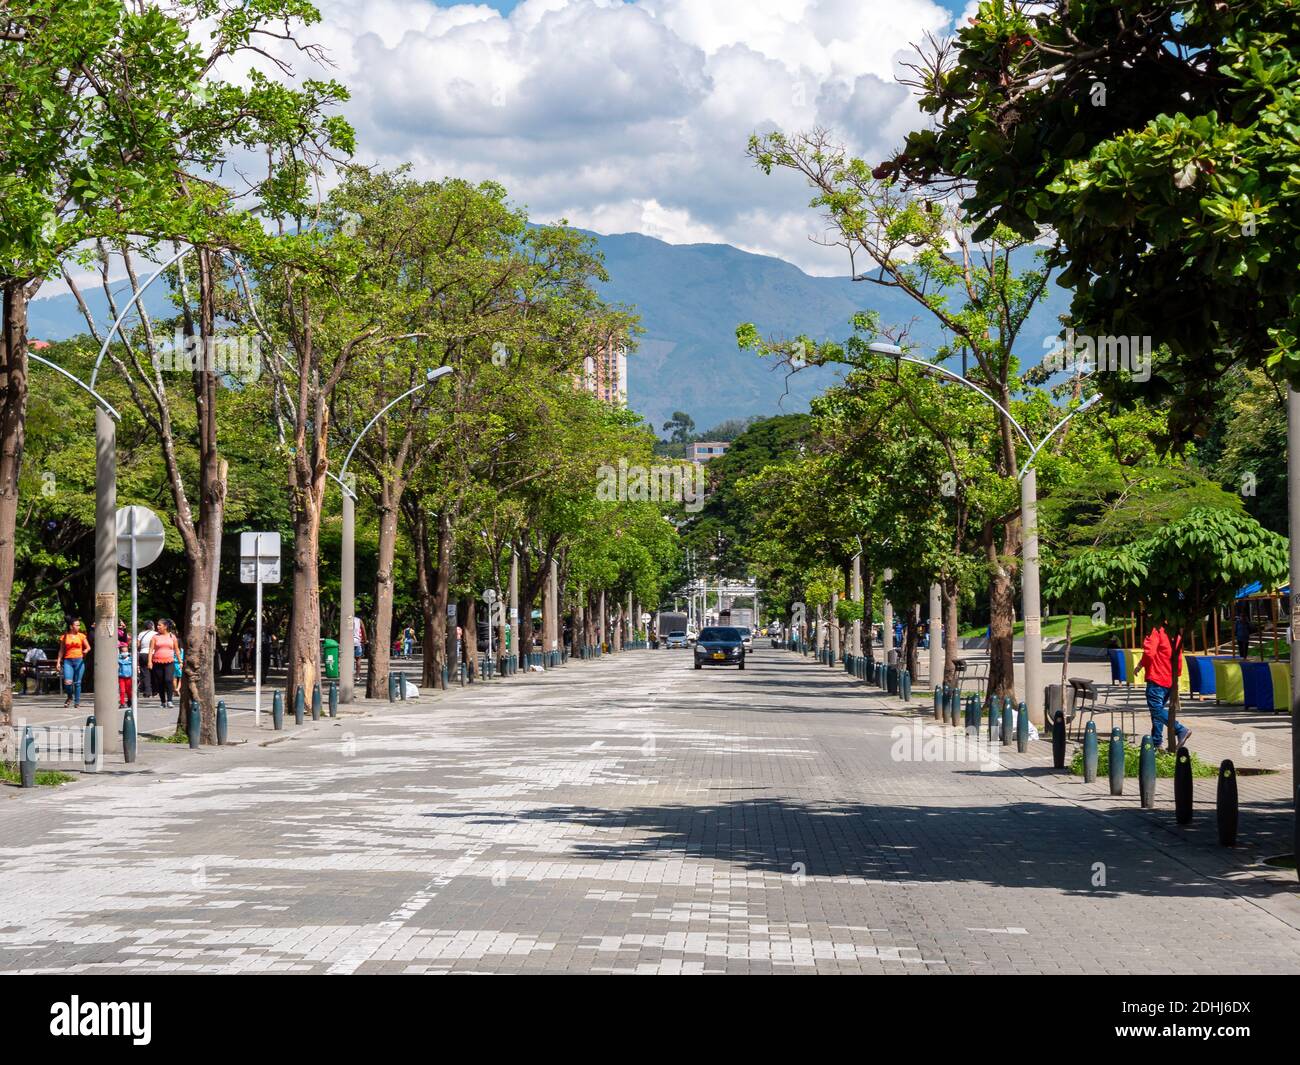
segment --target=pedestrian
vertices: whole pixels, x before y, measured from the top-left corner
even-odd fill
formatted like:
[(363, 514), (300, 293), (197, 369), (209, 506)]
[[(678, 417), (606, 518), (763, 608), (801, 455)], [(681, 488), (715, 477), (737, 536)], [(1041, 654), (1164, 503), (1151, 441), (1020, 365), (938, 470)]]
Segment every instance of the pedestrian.
[(90, 651), (90, 642), (81, 630), (79, 619), (73, 618), (68, 621), (66, 631), (60, 636), (57, 664), (62, 680), (65, 693), (65, 706), (79, 707), (85, 666), (85, 655)]
[[(1181, 634), (1172, 640), (1163, 621), (1157, 623), (1143, 643), (1143, 655), (1135, 671), (1143, 672), (1146, 678), (1146, 698), (1152, 721), (1152, 739), (1157, 750), (1161, 747), (1164, 727), (1168, 724), (1168, 702), (1181, 669)], [(1175, 722), (1175, 737), (1180, 748), (1186, 743), (1192, 731), (1179, 722)], [(1174, 658), (1176, 651), (1178, 665), (1175, 671)]]
[(403, 634), (403, 649), (404, 657), (410, 658), (413, 654), (415, 635), (413, 627), (409, 623), (405, 628)]
[(241, 665), (245, 682), (251, 681), (255, 662), (255, 635), (252, 627), (246, 627), (241, 638), (241, 647), (240, 651)]
[(173, 691), (174, 698), (179, 699), (183, 674), (184, 649), (178, 636), (177, 638), (177, 646), (175, 659), (173, 665), (173, 673), (172, 677)]
[(150, 644), (148, 662), (154, 693), (158, 695), (162, 708), (171, 708), (173, 700), (172, 676), (174, 672), (179, 642), (166, 619), (159, 619), (154, 637)]
[(1234, 631), (1238, 652), (1238, 657), (1246, 660), (1249, 656), (1249, 651), (1251, 627), (1247, 611), (1243, 610), (1236, 613), (1234, 623)]
[(359, 679), (361, 659), (363, 655), (366, 635), (364, 626), (360, 616), (354, 614), (352, 620), (354, 655), (354, 680)]
[(137, 637), (137, 656), (138, 666), (137, 675), (139, 679), (139, 694), (144, 697), (151, 697), (154, 693), (150, 663), (150, 648), (156, 635), (154, 621), (146, 620)]
[(134, 669), (133, 657), (129, 642), (124, 646), (119, 647), (118, 665), (119, 709), (124, 709), (132, 704), (132, 677)]

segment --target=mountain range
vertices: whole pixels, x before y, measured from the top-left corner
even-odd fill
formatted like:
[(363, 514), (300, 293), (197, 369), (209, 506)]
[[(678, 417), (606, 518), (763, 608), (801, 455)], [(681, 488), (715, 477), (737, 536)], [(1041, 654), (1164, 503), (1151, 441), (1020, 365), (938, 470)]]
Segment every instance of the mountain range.
[[(942, 342), (940, 330), (908, 297), (896, 291), (845, 277), (812, 276), (780, 258), (750, 253), (725, 244), (674, 245), (639, 233), (610, 235), (593, 234), (604, 254), (610, 280), (602, 286), (605, 298), (635, 307), (645, 331), (628, 359), (629, 404), (658, 430), (675, 410), (690, 414), (701, 431), (729, 419), (807, 410), (809, 401), (842, 375), (835, 367), (809, 367), (791, 376), (768, 360), (737, 347), (735, 331), (738, 324), (752, 321), (763, 336), (782, 339), (804, 334), (821, 341), (850, 336), (852, 315), (867, 309), (876, 310), (885, 324), (910, 325), (912, 338), (924, 350)], [(74, 299), (67, 291), (31, 303), (28, 334), (33, 338), (62, 340), (86, 331)], [(1025, 365), (1036, 363), (1044, 352), (1041, 339), (1059, 334), (1058, 316), (1068, 307), (1068, 292), (1051, 285), (1025, 327), (1020, 355)], [(169, 313), (166, 292), (161, 283), (146, 293), (145, 304), (155, 314)], [(97, 322), (106, 323), (109, 317), (103, 295), (96, 288), (85, 293)]]

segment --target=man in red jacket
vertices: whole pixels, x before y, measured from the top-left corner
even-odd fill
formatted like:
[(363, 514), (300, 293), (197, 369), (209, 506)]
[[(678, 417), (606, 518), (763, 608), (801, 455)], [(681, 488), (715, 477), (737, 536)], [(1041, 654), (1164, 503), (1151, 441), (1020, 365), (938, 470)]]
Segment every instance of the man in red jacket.
[[(1163, 622), (1158, 622), (1143, 644), (1143, 655), (1136, 669), (1146, 675), (1146, 697), (1152, 720), (1152, 734), (1154, 746), (1159, 749), (1162, 743), (1163, 731), (1168, 722), (1167, 704), (1178, 675), (1181, 671), (1181, 634), (1172, 642)], [(1191, 733), (1181, 722), (1175, 721), (1175, 732), (1178, 748), (1185, 744)], [(1173, 653), (1177, 646), (1177, 673), (1174, 668)]]

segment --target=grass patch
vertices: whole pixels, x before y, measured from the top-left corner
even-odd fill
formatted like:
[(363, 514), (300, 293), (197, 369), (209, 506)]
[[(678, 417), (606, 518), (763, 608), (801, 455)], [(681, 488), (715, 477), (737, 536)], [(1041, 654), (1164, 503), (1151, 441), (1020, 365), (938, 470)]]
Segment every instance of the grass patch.
[[(56, 786), (73, 781), (76, 777), (67, 773), (51, 770), (38, 770), (35, 775), (35, 784), (43, 786)], [(21, 784), (21, 779), (20, 771), (16, 763), (0, 763), (0, 780), (13, 784)]]
[[(1095, 623), (1090, 615), (1074, 615), (1071, 635), (1072, 643), (1101, 646), (1110, 635), (1122, 633), (1123, 627), (1119, 625), (1100, 625)], [(1064, 638), (1069, 620), (1069, 615), (1055, 615), (1042, 619), (1041, 633), (1045, 639)], [(987, 625), (968, 625), (960, 627), (959, 634), (961, 638), (979, 638), (985, 635)], [(1013, 637), (1023, 638), (1024, 630), (1023, 621), (1016, 621), (1013, 627)]]
[[(1156, 751), (1156, 777), (1172, 778), (1175, 773), (1176, 754), (1163, 749)], [(1125, 777), (1136, 778), (1139, 774), (1140, 748), (1125, 744)], [(1193, 751), (1191, 758), (1193, 776), (1201, 778), (1217, 777), (1218, 767), (1202, 761)], [(1109, 741), (1099, 738), (1098, 777), (1106, 777), (1109, 773)], [(1078, 748), (1068, 768), (1071, 774), (1083, 776), (1083, 749)]]
[(147, 738), (149, 742), (168, 744), (188, 744), (188, 734), (182, 731), (177, 731), (173, 735), (167, 736), (149, 735)]

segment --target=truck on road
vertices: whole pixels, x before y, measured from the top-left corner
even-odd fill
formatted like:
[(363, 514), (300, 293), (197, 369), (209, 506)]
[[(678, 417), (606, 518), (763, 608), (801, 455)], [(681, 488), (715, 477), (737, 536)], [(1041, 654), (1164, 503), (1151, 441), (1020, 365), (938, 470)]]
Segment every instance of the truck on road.
[(655, 647), (663, 646), (671, 633), (679, 632), (684, 634), (688, 632), (688, 615), (683, 612), (676, 612), (660, 611), (655, 615), (653, 629), (653, 636)]

